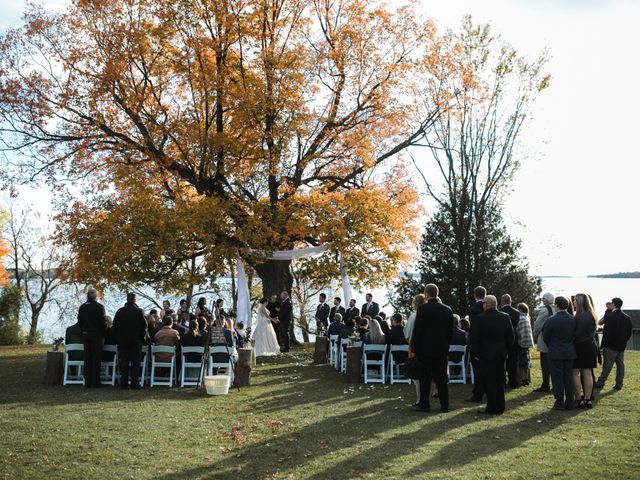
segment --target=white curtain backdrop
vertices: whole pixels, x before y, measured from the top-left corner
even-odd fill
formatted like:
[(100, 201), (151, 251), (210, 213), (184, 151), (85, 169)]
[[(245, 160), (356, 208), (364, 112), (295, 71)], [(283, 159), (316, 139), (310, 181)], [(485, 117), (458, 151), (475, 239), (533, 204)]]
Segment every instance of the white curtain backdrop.
[(252, 328), (252, 319), (249, 289), (242, 261), (238, 257), (236, 265), (238, 283), (237, 292), (238, 290), (237, 313), (236, 323), (242, 323), (247, 328)]
[[(237, 268), (238, 296), (237, 307), (237, 322), (241, 322), (249, 329), (252, 325), (252, 320), (249, 289), (242, 261), (239, 257), (236, 264)], [(289, 260), (314, 257), (323, 253), (329, 250), (331, 244), (325, 244), (319, 246), (300, 249), (280, 251), (275, 252), (267, 259), (280, 260)], [(347, 305), (352, 296), (352, 290), (349, 277), (347, 273), (345, 264), (341, 254), (339, 255), (340, 269), (340, 273), (344, 300), (343, 304)]]

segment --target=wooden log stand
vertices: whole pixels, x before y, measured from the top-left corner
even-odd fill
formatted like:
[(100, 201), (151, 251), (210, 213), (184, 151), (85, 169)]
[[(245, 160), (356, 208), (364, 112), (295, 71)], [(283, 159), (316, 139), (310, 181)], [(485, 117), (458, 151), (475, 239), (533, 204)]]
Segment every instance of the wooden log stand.
[(256, 362), (256, 356), (255, 343), (255, 339), (251, 339), (250, 342), (252, 351), (251, 360), (251, 367), (256, 367), (257, 363)]
[(328, 346), (329, 344), (327, 336), (317, 336), (316, 338), (314, 355), (313, 356), (313, 362), (316, 364), (320, 364), (327, 363)]
[(360, 347), (348, 346), (346, 350), (346, 379), (348, 383), (361, 383), (362, 380), (361, 375), (361, 351)]
[(46, 368), (44, 382), (45, 385), (62, 385), (63, 381), (64, 365), (64, 353), (59, 351), (47, 351)]
[(252, 367), (251, 364), (253, 348), (242, 348), (238, 350), (238, 362), (235, 368), (234, 375), (234, 386), (241, 387), (250, 386), (250, 379)]

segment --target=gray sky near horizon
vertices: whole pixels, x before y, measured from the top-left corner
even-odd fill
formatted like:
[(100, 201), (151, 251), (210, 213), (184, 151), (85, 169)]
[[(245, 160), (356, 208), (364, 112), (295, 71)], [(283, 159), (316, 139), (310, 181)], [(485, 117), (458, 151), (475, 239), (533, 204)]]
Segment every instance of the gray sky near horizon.
[[(640, 176), (640, 155), (635, 144), (639, 123), (636, 116), (640, 109), (640, 91), (637, 86), (640, 70), (637, 48), (640, 43), (640, 0), (451, 0), (447, 1), (419, 0), (424, 15), (433, 18), (441, 29), (457, 28), (463, 15), (471, 14), (476, 22), (491, 22), (493, 30), (523, 53), (534, 55), (548, 47), (552, 56), (547, 68), (552, 77), (551, 87), (544, 92), (536, 106), (531, 124), (522, 138), (524, 160), (505, 205), (508, 217), (512, 224), (511, 232), (523, 240), (523, 249), (537, 275), (581, 275), (640, 270), (640, 256), (637, 245), (640, 232), (640, 216), (636, 213)], [(22, 0), (0, 0), (0, 30), (18, 25), (26, 1)], [(38, 208), (47, 213), (49, 194), (45, 190), (23, 191)], [(52, 8), (61, 8), (64, 0), (50, 0), (45, 3)], [(429, 163), (427, 152), (418, 160)]]

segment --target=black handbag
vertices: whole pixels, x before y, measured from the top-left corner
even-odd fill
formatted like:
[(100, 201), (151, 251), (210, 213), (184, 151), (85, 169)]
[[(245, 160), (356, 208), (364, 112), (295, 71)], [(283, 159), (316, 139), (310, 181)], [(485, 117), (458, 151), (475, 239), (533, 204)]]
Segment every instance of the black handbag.
[(414, 356), (404, 363), (400, 365), (400, 370), (403, 375), (408, 378), (413, 379), (419, 379), (421, 375), (422, 369), (422, 363), (418, 359), (418, 358)]

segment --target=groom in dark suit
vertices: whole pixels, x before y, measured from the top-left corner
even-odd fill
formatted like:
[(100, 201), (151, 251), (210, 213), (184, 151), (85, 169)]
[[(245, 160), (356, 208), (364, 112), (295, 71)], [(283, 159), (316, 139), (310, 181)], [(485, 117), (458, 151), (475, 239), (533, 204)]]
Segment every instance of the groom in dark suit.
[(345, 308), (340, 305), (341, 303), (341, 298), (335, 296), (334, 301), (334, 306), (331, 308), (329, 316), (329, 321), (332, 323), (334, 320), (335, 314), (339, 313), (344, 319), (345, 315)]
[(316, 327), (318, 332), (323, 329), (326, 331), (328, 329), (330, 309), (329, 305), (326, 302), (326, 295), (323, 293), (319, 294), (320, 304), (317, 306), (315, 318), (316, 322)]
[(379, 314), (379, 305), (375, 302), (373, 302), (373, 297), (371, 293), (367, 293), (366, 296), (366, 303), (362, 307), (361, 312), (361, 316), (369, 316), (373, 318)]
[(281, 305), (278, 314), (278, 319), (280, 320), (282, 341), (282, 352), (288, 352), (290, 349), (290, 344), (289, 329), (293, 319), (292, 304), (288, 292), (285, 291), (281, 293)]

